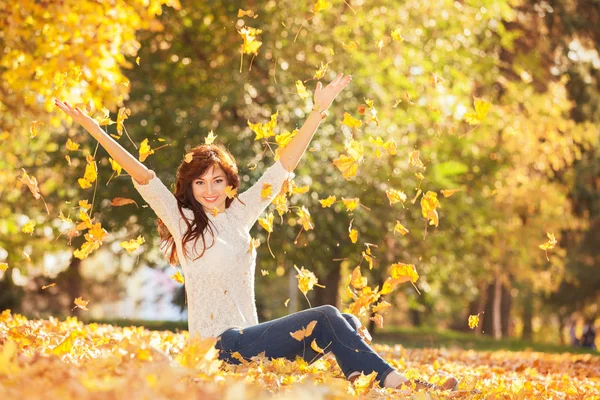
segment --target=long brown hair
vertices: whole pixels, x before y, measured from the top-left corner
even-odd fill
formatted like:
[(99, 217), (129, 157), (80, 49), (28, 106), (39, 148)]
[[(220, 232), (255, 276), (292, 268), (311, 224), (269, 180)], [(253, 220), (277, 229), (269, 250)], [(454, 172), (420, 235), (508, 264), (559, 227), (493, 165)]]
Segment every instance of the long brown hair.
[[(213, 238), (210, 248), (214, 243), (214, 234), (212, 228), (209, 224), (209, 219), (201, 204), (194, 198), (192, 186), (193, 182), (201, 176), (214, 165), (218, 165), (224, 172), (226, 176), (227, 184), (237, 189), (240, 183), (235, 158), (222, 144), (204, 144), (193, 148), (186, 156), (179, 166), (177, 171), (174, 195), (177, 200), (179, 211), (188, 228), (186, 232), (182, 237), (182, 251), (185, 257), (189, 259), (186, 248), (187, 242), (194, 241), (194, 250), (199, 237), (202, 237), (203, 247), (202, 253), (197, 257), (193, 261), (203, 256), (206, 249), (205, 230), (209, 229)], [(159, 218), (157, 222), (158, 231), (161, 238), (160, 247), (171, 265), (178, 265), (179, 261), (173, 236), (161, 219)], [(191, 223), (183, 212), (183, 208), (193, 211), (194, 219)], [(226, 209), (237, 198), (226, 198)], [(192, 157), (190, 162), (185, 161), (190, 158), (190, 153)]]

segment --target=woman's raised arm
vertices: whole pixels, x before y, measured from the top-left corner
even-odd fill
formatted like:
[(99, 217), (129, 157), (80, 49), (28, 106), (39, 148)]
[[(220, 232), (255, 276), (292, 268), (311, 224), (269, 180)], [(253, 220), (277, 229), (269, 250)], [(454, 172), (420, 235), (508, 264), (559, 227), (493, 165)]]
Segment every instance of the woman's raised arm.
[(151, 171), (126, 150), (116, 141), (100, 127), (96, 121), (87, 115), (78, 107), (74, 108), (66, 102), (55, 99), (55, 104), (75, 121), (85, 128), (106, 150), (115, 161), (133, 178), (141, 185), (147, 184), (154, 175)]

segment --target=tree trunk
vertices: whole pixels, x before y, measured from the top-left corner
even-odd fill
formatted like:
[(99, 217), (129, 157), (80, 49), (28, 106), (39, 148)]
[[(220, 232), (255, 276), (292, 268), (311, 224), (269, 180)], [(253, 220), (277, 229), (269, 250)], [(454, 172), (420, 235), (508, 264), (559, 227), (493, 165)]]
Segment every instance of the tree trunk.
[[(82, 286), (81, 267), (81, 260), (78, 258), (73, 256), (71, 259), (70, 264), (66, 272), (66, 277), (65, 281), (67, 285), (66, 291), (68, 292), (72, 302), (78, 297), (82, 297), (83, 295), (81, 292)], [(80, 308), (75, 306), (73, 302), (70, 308), (75, 307), (71, 312), (72, 315), (78, 317), (80, 316)]]
[(315, 305), (326, 305), (328, 304), (337, 307), (338, 303), (338, 291), (341, 274), (340, 270), (342, 266), (337, 262), (333, 262), (331, 268), (327, 268), (327, 274), (321, 278), (319, 278), (319, 283), (325, 286), (325, 289), (319, 289), (315, 290)]
[(510, 294), (511, 288), (507, 285), (501, 285), (502, 292), (501, 295), (501, 318), (502, 324), (501, 329), (502, 337), (511, 337), (513, 329), (512, 322), (510, 316), (512, 304), (512, 298)]
[(502, 292), (502, 284), (500, 279), (497, 276), (494, 285), (493, 311), (493, 333), (494, 339), (498, 340), (502, 338), (502, 327), (501, 314)]
[(533, 305), (532, 303), (533, 299), (531, 294), (532, 293), (528, 291), (526, 296), (524, 300), (523, 317), (523, 326), (522, 339), (526, 341), (531, 341), (533, 338), (532, 322), (533, 316)]

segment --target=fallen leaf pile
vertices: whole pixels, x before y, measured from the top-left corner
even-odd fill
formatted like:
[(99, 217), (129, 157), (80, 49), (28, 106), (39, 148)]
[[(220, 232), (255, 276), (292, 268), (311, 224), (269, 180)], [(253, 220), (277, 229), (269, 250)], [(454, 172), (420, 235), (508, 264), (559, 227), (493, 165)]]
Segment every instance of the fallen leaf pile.
[[(204, 399), (283, 398), (337, 399), (358, 397), (370, 399), (403, 398), (427, 399), (431, 398), (508, 399), (600, 399), (600, 357), (592, 355), (550, 354), (531, 352), (479, 352), (456, 349), (407, 349), (398, 344), (393, 346), (373, 344), (375, 351), (409, 378), (418, 378), (438, 383), (444, 379), (444, 373), (452, 374), (461, 380), (456, 392), (416, 392), (412, 388), (382, 389), (367, 374), (351, 384), (345, 379), (331, 352), (309, 366), (302, 358), (293, 362), (283, 358), (270, 360), (260, 355), (239, 365), (226, 364), (219, 360), (214, 338), (189, 338), (188, 332), (153, 331), (137, 327), (120, 328), (110, 325), (92, 323), (87, 325), (71, 316), (64, 321), (51, 317), (46, 320), (31, 320), (7, 310), (0, 314), (0, 399), (110, 399), (153, 398)], [(305, 340), (309, 341), (311, 332), (307, 328)]]

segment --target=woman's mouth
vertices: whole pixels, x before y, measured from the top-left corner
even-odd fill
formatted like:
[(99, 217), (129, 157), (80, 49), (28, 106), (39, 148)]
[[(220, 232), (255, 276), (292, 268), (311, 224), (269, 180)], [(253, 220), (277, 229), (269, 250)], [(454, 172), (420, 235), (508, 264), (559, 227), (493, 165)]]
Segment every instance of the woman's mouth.
[(204, 197), (204, 198), (207, 202), (211, 203), (215, 202), (218, 198), (220, 196), (217, 196), (213, 197)]

